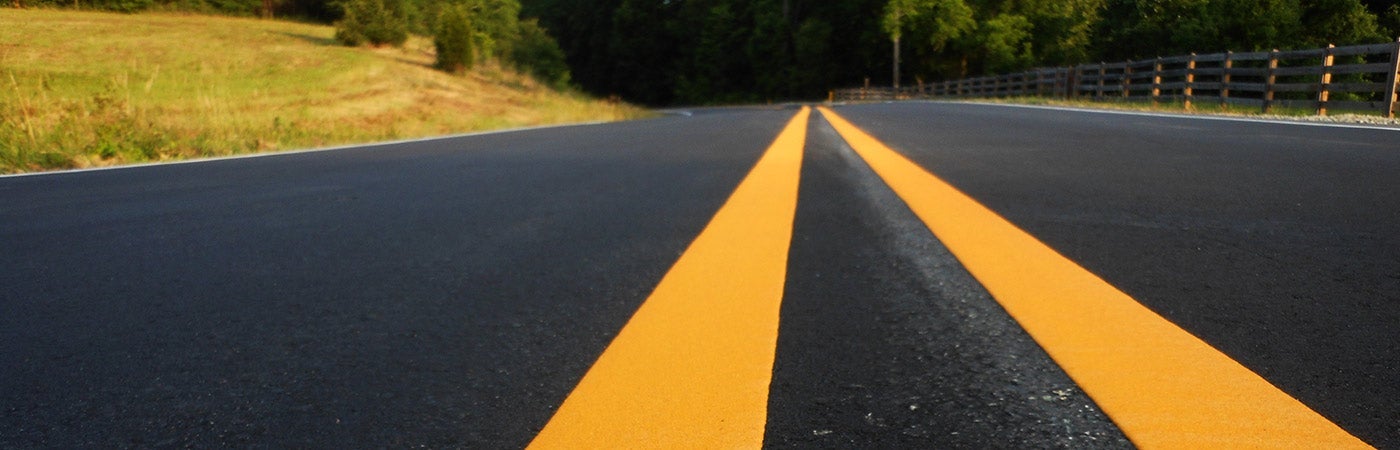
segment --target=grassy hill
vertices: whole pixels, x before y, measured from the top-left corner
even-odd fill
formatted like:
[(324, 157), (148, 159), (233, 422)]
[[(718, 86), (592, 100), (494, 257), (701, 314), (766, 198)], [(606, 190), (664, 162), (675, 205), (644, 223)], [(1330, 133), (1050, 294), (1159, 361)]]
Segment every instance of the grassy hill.
[(0, 173), (213, 156), (427, 136), (511, 127), (585, 121), (626, 119), (647, 114), (639, 109), (552, 90), (519, 73), (488, 62), (463, 77), (433, 71), (432, 41), (413, 37), (403, 49), (350, 48), (336, 45), (331, 27), (277, 21), (182, 15), (126, 15), (65, 11), (0, 9), (0, 128)]

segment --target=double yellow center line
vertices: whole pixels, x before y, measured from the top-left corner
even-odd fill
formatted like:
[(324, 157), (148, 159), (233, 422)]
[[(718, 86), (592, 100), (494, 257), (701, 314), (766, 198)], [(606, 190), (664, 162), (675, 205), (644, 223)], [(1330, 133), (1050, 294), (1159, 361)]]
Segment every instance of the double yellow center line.
[(785, 283), (787, 258), (796, 208), (798, 182), (810, 109), (804, 108), (791, 121), (694, 242), (687, 249), (530, 445), (536, 448), (749, 448), (761, 446), (766, 420), (768, 394), (777, 339), (779, 311)]
[[(1147, 308), (824, 107), (821, 114), (1021, 325), (1136, 444), (1143, 447), (1190, 448), (1247, 447), (1360, 448), (1370, 447), (1235, 361)], [(756, 448), (762, 445), (784, 283), (809, 111), (804, 107), (791, 121), (697, 239), (689, 247), (533, 441), (533, 448)]]

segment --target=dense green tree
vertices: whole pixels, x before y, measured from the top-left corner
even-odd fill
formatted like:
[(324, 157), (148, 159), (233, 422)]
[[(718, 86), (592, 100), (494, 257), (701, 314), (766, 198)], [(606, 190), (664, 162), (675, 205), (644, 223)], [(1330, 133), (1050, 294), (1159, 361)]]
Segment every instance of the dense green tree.
[(676, 97), (677, 69), (681, 58), (686, 54), (674, 32), (679, 10), (677, 3), (649, 0), (623, 0), (614, 12), (612, 22), (604, 33), (608, 38), (607, 46), (596, 63), (604, 66), (603, 79), (590, 89), (601, 95), (620, 95), (630, 100), (647, 104), (668, 104)]
[(470, 13), (462, 5), (454, 5), (444, 9), (438, 21), (438, 27), (434, 37), (434, 42), (436, 53), (436, 67), (442, 70), (454, 73), (460, 72), (471, 68), (475, 60), (474, 39)]
[(475, 46), (483, 56), (497, 56), (510, 51), (509, 47), (519, 35), (519, 19), (522, 6), (518, 0), (461, 0), (472, 18), (472, 22), (476, 37)]
[(1301, 29), (1304, 33), (1303, 38), (1299, 44), (1314, 47), (1330, 44), (1345, 45), (1380, 42), (1387, 39), (1378, 24), (1376, 15), (1372, 13), (1358, 0), (1301, 0)]
[(1092, 55), (1094, 47), (1093, 36), (1093, 26), (1099, 22), (1100, 12), (1104, 6), (1104, 0), (1058, 0), (1054, 1), (1027, 1), (1015, 3), (1015, 8), (1009, 12), (1026, 17), (1031, 25), (1031, 31), (1028, 39), (1037, 64), (1058, 66), (1084, 63)]
[(342, 19), (336, 23), (335, 39), (347, 45), (354, 46), (367, 44), (377, 46), (389, 45), (398, 46), (404, 43), (408, 36), (408, 23), (402, 11), (402, 0), (350, 0), (344, 4)]
[(926, 45), (935, 50), (942, 50), (950, 41), (960, 38), (976, 29), (977, 25), (974, 19), (974, 11), (962, 0), (890, 0), (885, 9), (882, 25), (887, 33), (894, 37), (908, 36), (919, 45)]
[(677, 82), (676, 94), (681, 101), (689, 103), (728, 103), (749, 100), (746, 86), (750, 80), (749, 60), (741, 52), (745, 47), (748, 36), (743, 7), (739, 2), (717, 1), (713, 2), (691, 1), (686, 4), (686, 10), (693, 8), (698, 10), (685, 12), (681, 23), (689, 25), (687, 29), (696, 30), (688, 46), (688, 57), (680, 61)]
[(975, 44), (976, 56), (980, 57), (983, 71), (990, 73), (1000, 73), (1024, 70), (1032, 66), (1036, 63), (1031, 40), (1033, 25), (1027, 17), (1017, 14), (998, 14), (980, 24), (971, 39)]
[(813, 92), (820, 92), (834, 86), (840, 62), (831, 58), (835, 29), (830, 23), (816, 18), (809, 18), (800, 25), (794, 34), (794, 64), (791, 81), (793, 86), (785, 95), (801, 99), (802, 95), (811, 96)]
[(509, 59), (517, 68), (530, 72), (536, 79), (559, 88), (566, 87), (570, 81), (570, 71), (561, 48), (538, 23), (535, 18), (519, 22), (519, 37), (511, 47)]
[(793, 87), (798, 71), (795, 65), (795, 53), (794, 32), (785, 11), (791, 10), (782, 6), (789, 0), (755, 0), (749, 4), (753, 22), (753, 30), (748, 36), (745, 58), (751, 62), (750, 67), (753, 73), (753, 93), (764, 99), (783, 98), (795, 94)]
[(1378, 19), (1380, 31), (1385, 35), (1386, 39), (1394, 39), (1400, 36), (1400, 4), (1393, 4), (1383, 11), (1379, 13)]

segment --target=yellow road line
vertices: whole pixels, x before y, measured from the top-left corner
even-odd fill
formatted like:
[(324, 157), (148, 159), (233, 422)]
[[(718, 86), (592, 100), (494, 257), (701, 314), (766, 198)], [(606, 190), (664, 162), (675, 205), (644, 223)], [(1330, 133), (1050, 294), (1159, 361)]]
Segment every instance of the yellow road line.
[(851, 146), (907, 204), (992, 295), (1138, 446), (1148, 448), (1364, 448), (1370, 447), (1237, 362), (1162, 317), (915, 164), (831, 111), (822, 107), (821, 112)]
[(756, 448), (762, 445), (788, 253), (796, 207), (799, 175), (810, 109), (804, 107), (791, 121), (694, 242), (687, 249), (530, 445), (534, 448)]

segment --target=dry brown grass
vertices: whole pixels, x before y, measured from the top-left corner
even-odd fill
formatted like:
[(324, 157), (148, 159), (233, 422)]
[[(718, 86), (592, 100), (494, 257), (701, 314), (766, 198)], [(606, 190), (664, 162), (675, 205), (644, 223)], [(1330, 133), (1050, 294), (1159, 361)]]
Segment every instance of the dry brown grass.
[(590, 99), (578, 93), (557, 91), (493, 62), (487, 62), (462, 77), (431, 70), (433, 58), (431, 41), (414, 37), (401, 49), (346, 48), (335, 44), (331, 27), (275, 21), (165, 14), (127, 15), (63, 11), (0, 9), (0, 78), (0, 173), (190, 158), (428, 136), (513, 127), (588, 121), (624, 120), (649, 114), (642, 109)]

